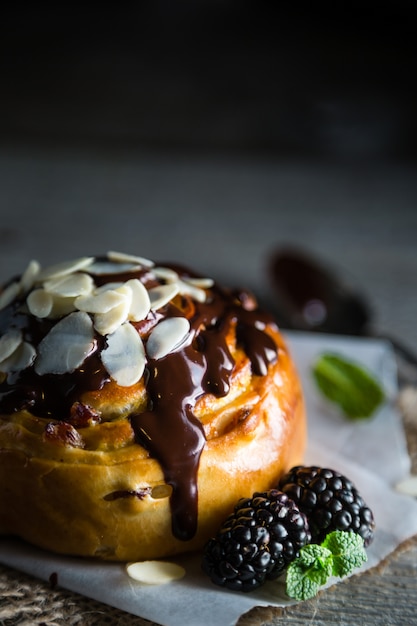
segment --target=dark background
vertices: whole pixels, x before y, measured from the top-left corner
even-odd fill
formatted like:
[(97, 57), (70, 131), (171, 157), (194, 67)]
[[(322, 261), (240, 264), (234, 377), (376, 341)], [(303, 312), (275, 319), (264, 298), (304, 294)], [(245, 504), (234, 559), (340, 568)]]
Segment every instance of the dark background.
[(298, 3), (222, 0), (157, 0), (146, 2), (100, 3), (15, 3), (0, 10), (0, 275), (4, 279), (22, 270), (32, 257), (45, 264), (117, 248), (158, 260), (175, 260), (231, 285), (245, 284), (269, 307), (274, 298), (267, 269), (271, 252), (289, 243), (305, 250), (357, 286), (370, 303), (375, 327), (382, 333), (395, 334), (407, 344), (417, 345), (416, 313), (417, 309), (417, 147), (416, 42), (417, 6), (415, 2), (369, 2)]
[(409, 160), (417, 157), (416, 89), (416, 11), (414, 2), (356, 2), (321, 3), (239, 2), (233, 0), (157, 1), (150, 2), (92, 3), (15, 4), (1, 9), (0, 30), (1, 51), (0, 140), (5, 144), (27, 143), (103, 150), (139, 148), (196, 152), (268, 154), (290, 156)]

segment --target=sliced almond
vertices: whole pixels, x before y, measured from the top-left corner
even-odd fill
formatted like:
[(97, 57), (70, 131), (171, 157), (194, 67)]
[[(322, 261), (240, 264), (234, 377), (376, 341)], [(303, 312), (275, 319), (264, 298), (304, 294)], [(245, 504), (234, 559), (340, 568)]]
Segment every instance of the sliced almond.
[(181, 279), (183, 280), (183, 281), (192, 286), (203, 289), (207, 289), (211, 288), (214, 284), (214, 280), (212, 278), (206, 277), (189, 277)]
[(178, 276), (177, 272), (170, 268), (160, 266), (152, 268), (152, 272), (158, 279), (163, 280), (167, 282), (174, 282), (178, 280)]
[(20, 371), (32, 365), (36, 357), (36, 349), (28, 342), (24, 341), (19, 347), (14, 354), (15, 360), (14, 366), (16, 369), (16, 371)]
[(97, 261), (92, 264), (88, 269), (89, 272), (94, 275), (101, 276), (116, 274), (133, 272), (138, 271), (142, 269), (141, 265), (137, 263), (132, 263), (128, 262), (124, 263), (118, 263), (110, 261), (105, 260), (103, 261)]
[(109, 293), (116, 293), (122, 296), (121, 302), (116, 306), (104, 313), (97, 313), (94, 317), (94, 328), (102, 335), (107, 335), (113, 333), (120, 326), (127, 321), (132, 301), (132, 291), (130, 287), (125, 284), (112, 292), (103, 292), (103, 296)]
[(195, 300), (199, 302), (204, 303), (206, 299), (206, 293), (203, 289), (194, 286), (190, 283), (183, 280), (179, 280), (178, 283), (179, 289), (179, 293), (184, 295), (188, 295)]
[(39, 318), (47, 318), (50, 314), (52, 310), (53, 306), (53, 296), (42, 288), (38, 288), (30, 292), (26, 300), (28, 308), (31, 314)]
[(136, 581), (146, 584), (153, 585), (167, 584), (168, 583), (183, 578), (186, 572), (182, 566), (171, 562), (154, 560), (156, 561), (146, 561), (131, 563), (127, 563), (126, 570), (129, 576)]
[(97, 295), (106, 291), (113, 290), (115, 290), (121, 287), (124, 283), (119, 281), (115, 281), (113, 282), (109, 282), (99, 286), (94, 289), (94, 295)]
[(65, 317), (52, 327), (48, 334), (43, 338), (38, 347), (38, 355), (35, 362), (35, 370), (39, 375), (50, 374), (64, 374), (72, 371), (81, 366), (84, 361), (94, 348), (94, 331), (92, 321), (88, 313), (76, 311)]
[(125, 285), (131, 289), (132, 294), (132, 298), (129, 310), (128, 318), (132, 321), (140, 321), (146, 318), (150, 310), (151, 304), (149, 295), (147, 290), (141, 281), (135, 278), (127, 281)]
[(40, 264), (35, 260), (31, 260), (29, 263), (20, 280), (21, 290), (22, 288), (23, 293), (27, 293), (33, 286), (39, 274), (40, 270)]
[(4, 373), (11, 372), (17, 372), (27, 368), (34, 362), (36, 355), (36, 350), (29, 342), (21, 342), (13, 353), (7, 358), (0, 362), (0, 371)]
[(170, 283), (158, 286), (153, 288), (149, 290), (149, 294), (150, 302), (151, 309), (156, 310), (161, 308), (170, 302), (177, 294), (179, 290), (179, 287), (177, 283)]
[(131, 386), (140, 380), (143, 374), (146, 362), (144, 346), (138, 333), (134, 327), (128, 322), (118, 327), (113, 334), (109, 335), (107, 339), (107, 346), (102, 352), (101, 357), (103, 364), (111, 377), (115, 380), (118, 385), (125, 387)]
[(0, 310), (5, 308), (12, 303), (15, 298), (19, 295), (20, 291), (20, 285), (18, 281), (15, 281), (6, 286), (0, 294)]
[(37, 278), (38, 282), (42, 282), (54, 277), (67, 275), (83, 269), (85, 269), (93, 263), (95, 257), (82, 257), (80, 258), (50, 266), (41, 270)]
[(94, 314), (103, 314), (108, 312), (121, 304), (126, 302), (127, 295), (126, 290), (121, 290), (121, 288), (111, 289), (100, 291), (99, 293), (90, 295), (77, 297), (75, 301), (75, 305), (79, 310)]
[(102, 314), (96, 314), (94, 317), (94, 327), (98, 333), (104, 336), (109, 335), (115, 332), (117, 328), (127, 321), (128, 317), (129, 307), (127, 303), (121, 303), (121, 304), (107, 312)]
[(417, 418), (417, 387), (410, 384), (405, 386), (401, 390), (398, 395), (398, 399), (397, 400), (399, 408), (404, 416), (405, 420), (411, 420), (413, 423)]
[(0, 361), (4, 360), (11, 356), (22, 342), (22, 333), (18, 330), (12, 330), (0, 337)]
[(44, 282), (43, 288), (50, 293), (65, 297), (71, 297), (86, 296), (92, 293), (94, 282), (91, 276), (83, 272), (76, 272), (71, 274), (52, 278)]
[(74, 302), (75, 302), (75, 297), (65, 297), (57, 295), (52, 295), (53, 301), (52, 309), (48, 317), (51, 319), (57, 319), (63, 316), (75, 311), (76, 309)]
[(417, 498), (417, 475), (412, 475), (396, 484), (396, 490), (406, 495)]
[(162, 321), (154, 327), (148, 339), (146, 349), (148, 356), (152, 359), (159, 359), (176, 350), (182, 346), (190, 330), (190, 325), (188, 320), (183, 317), (173, 317)]
[(116, 251), (109, 251), (107, 254), (108, 259), (117, 263), (131, 263), (140, 265), (146, 267), (150, 268), (154, 265), (153, 261), (143, 257), (128, 254)]

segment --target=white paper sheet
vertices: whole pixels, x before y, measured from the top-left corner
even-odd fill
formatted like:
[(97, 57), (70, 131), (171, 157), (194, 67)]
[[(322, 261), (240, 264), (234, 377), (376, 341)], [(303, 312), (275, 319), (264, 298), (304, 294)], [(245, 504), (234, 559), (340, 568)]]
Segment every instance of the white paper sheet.
[[(389, 344), (378, 340), (356, 339), (300, 333), (287, 333), (289, 344), (303, 381), (309, 419), (309, 441), (305, 462), (337, 469), (352, 479), (374, 513), (377, 526), (375, 538), (368, 551), (368, 562), (361, 568), (365, 570), (376, 565), (404, 541), (417, 533), (417, 502), (395, 492), (392, 486), (409, 472), (409, 459), (400, 417), (395, 409), (396, 381), (395, 361)], [(200, 570), (200, 555), (190, 555), (176, 560), (186, 568), (186, 578), (161, 587), (139, 584), (128, 577), (122, 564), (105, 563), (82, 559), (63, 558), (30, 547), (20, 542), (2, 539), (0, 543), (0, 562), (45, 580), (55, 573), (58, 578), (58, 585), (166, 626), (233, 626), (241, 615), (255, 606), (282, 606), (288, 603), (282, 582), (269, 582), (263, 587), (249, 594), (235, 593), (215, 587)], [(349, 422), (325, 402), (316, 390), (311, 378), (311, 365), (318, 354), (325, 350), (337, 352), (364, 364), (380, 378), (390, 398), (371, 420), (363, 422)]]

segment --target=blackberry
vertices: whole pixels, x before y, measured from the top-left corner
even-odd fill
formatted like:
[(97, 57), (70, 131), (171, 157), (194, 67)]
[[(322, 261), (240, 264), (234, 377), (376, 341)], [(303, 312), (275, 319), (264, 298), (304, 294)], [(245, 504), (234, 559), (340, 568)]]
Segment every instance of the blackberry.
[(311, 541), (311, 536), (306, 517), (288, 496), (274, 489), (266, 492), (255, 492), (252, 497), (239, 500), (233, 512), (225, 521), (216, 536), (207, 543), (204, 549), (202, 567), (215, 584), (239, 591), (250, 591), (260, 586), (268, 579), (277, 578), (288, 564), (298, 556), (299, 549)]
[(363, 537), (365, 548), (372, 542), (375, 524), (373, 514), (353, 484), (348, 478), (333, 470), (314, 466), (298, 466), (291, 469), (278, 483), (278, 487), (292, 499), (296, 502), (301, 511), (305, 513), (308, 519), (313, 542), (321, 543), (326, 535), (334, 530), (347, 531), (351, 530)]

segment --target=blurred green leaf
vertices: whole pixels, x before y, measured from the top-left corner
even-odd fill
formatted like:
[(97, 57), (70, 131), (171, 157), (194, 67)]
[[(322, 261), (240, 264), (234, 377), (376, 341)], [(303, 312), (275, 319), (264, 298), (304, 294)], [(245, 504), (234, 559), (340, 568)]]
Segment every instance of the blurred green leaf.
[(352, 419), (369, 418), (383, 401), (385, 396), (382, 387), (374, 376), (362, 366), (334, 353), (322, 353), (313, 366), (312, 373), (318, 387), (327, 399), (338, 405), (346, 416)]

